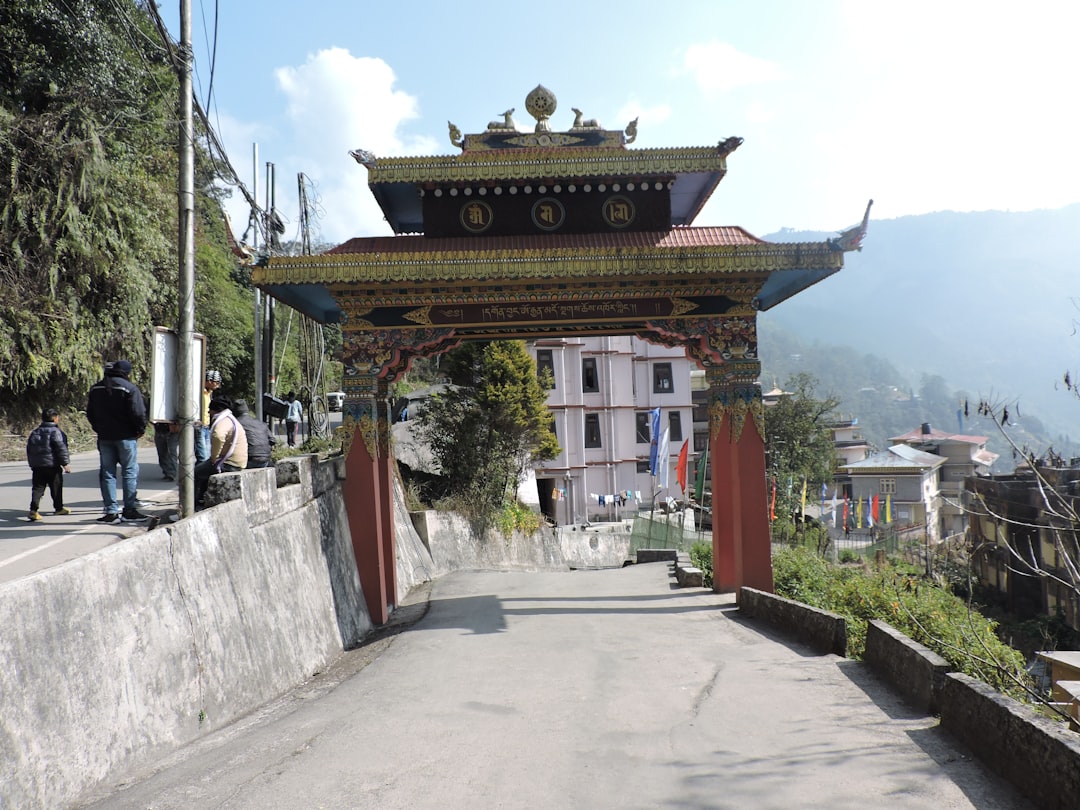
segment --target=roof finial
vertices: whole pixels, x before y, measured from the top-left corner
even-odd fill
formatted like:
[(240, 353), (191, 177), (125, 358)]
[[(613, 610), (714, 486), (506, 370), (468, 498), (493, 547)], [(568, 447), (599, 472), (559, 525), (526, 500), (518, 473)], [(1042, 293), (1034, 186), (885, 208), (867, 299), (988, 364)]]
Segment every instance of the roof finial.
[(539, 133), (551, 131), (549, 120), (557, 107), (557, 100), (554, 94), (542, 85), (538, 85), (526, 96), (526, 109), (537, 121), (535, 132)]

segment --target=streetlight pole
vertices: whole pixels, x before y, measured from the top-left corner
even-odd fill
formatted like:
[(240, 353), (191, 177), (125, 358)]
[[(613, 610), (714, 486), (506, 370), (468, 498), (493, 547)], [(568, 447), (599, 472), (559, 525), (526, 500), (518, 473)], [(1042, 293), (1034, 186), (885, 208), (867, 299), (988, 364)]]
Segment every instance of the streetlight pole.
[(192, 376), (194, 365), (194, 285), (195, 278), (194, 255), (194, 156), (191, 18), (190, 0), (180, 0), (180, 124), (178, 202), (179, 225), (178, 244), (179, 265), (178, 278), (178, 300), (179, 304), (177, 361), (179, 441), (179, 501), (181, 518), (194, 514), (194, 425), (196, 418), (196, 392)]

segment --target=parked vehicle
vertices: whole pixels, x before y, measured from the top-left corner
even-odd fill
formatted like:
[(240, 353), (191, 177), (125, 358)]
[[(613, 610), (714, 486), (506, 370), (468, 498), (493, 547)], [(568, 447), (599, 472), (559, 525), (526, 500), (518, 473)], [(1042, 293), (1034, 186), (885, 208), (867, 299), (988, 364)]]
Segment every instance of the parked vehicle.
[(327, 403), (329, 411), (334, 412), (342, 412), (345, 396), (344, 392), (340, 391), (335, 392), (329, 392), (327, 395)]

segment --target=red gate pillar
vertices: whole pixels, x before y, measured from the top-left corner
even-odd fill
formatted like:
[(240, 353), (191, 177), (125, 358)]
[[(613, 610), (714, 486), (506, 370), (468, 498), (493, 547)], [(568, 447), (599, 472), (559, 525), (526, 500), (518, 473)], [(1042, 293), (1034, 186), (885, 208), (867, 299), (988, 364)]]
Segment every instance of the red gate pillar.
[(761, 366), (755, 361), (740, 361), (706, 368), (710, 387), (710, 448), (712, 477), (713, 563), (714, 591), (729, 592), (747, 586), (770, 592), (773, 588), (764, 447), (764, 409), (759, 386), (756, 381)]
[(347, 416), (344, 428), (352, 434), (346, 437), (346, 477), (343, 489), (353, 548), (361, 584), (371, 620), (376, 624), (385, 624), (396, 601), (396, 585), (392, 463), (390, 455), (389, 425), (385, 383), (379, 381), (377, 398), (359, 403), (346, 403)]

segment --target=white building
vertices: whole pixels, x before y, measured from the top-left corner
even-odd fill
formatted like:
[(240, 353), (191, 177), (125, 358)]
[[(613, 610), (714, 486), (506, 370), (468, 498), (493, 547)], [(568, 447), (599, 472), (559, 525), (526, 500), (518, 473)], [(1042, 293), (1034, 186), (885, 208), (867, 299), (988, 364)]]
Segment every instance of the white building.
[[(690, 377), (695, 364), (686, 357), (683, 349), (658, 346), (632, 336), (545, 338), (528, 343), (539, 370), (549, 369), (554, 383), (548, 397), (548, 406), (553, 410), (556, 436), (562, 449), (558, 457), (535, 466), (541, 510), (560, 525), (615, 520), (642, 507), (648, 508), (655, 494), (658, 501), (667, 496), (682, 498), (675, 467), (683, 441), (693, 438), (693, 414)], [(659, 491), (650, 475), (651, 409), (661, 408), (661, 430), (669, 428), (668, 489)], [(694, 469), (692, 440), (689, 465), (690, 475)]]

